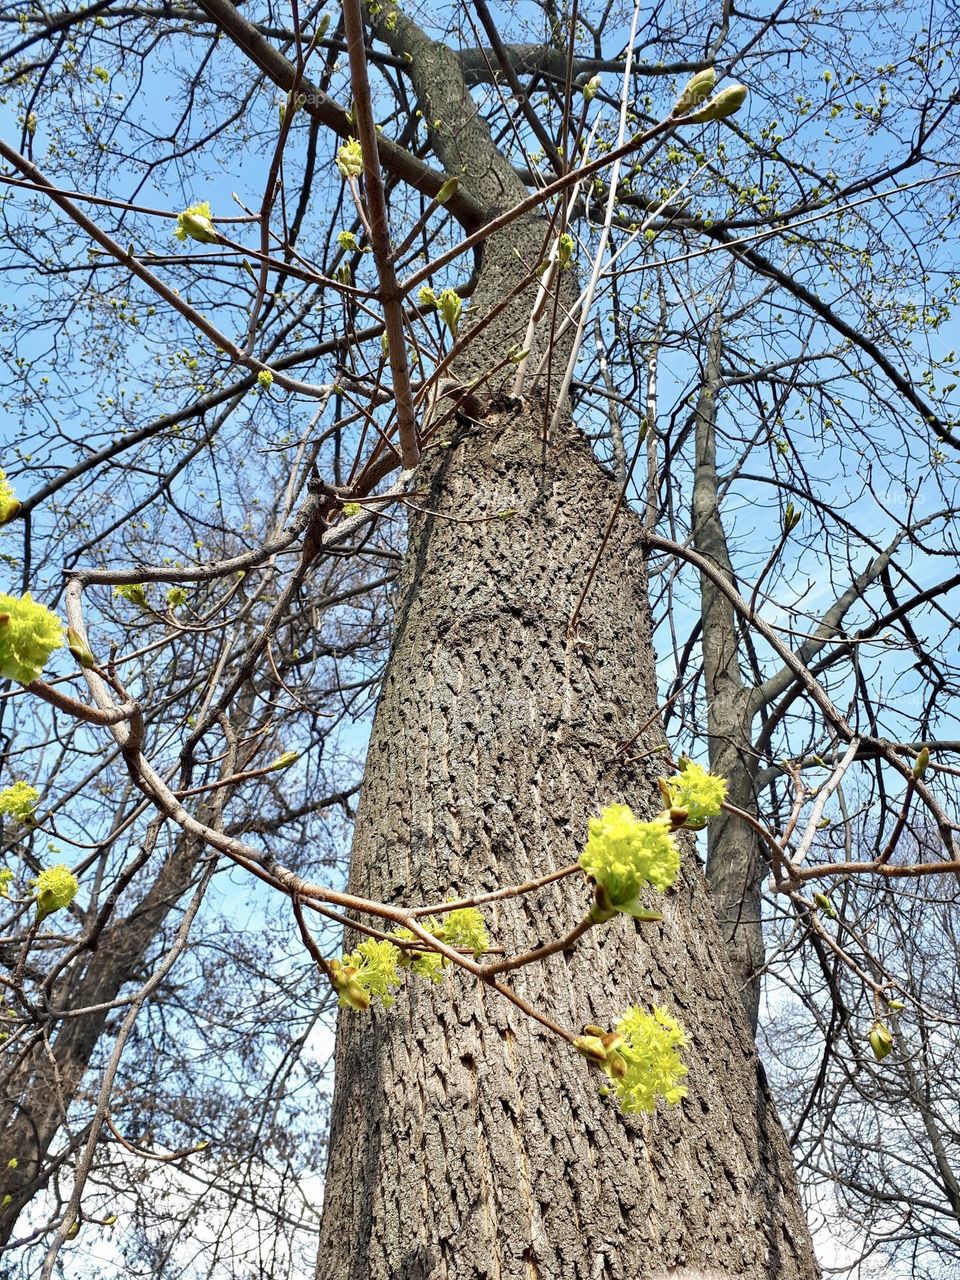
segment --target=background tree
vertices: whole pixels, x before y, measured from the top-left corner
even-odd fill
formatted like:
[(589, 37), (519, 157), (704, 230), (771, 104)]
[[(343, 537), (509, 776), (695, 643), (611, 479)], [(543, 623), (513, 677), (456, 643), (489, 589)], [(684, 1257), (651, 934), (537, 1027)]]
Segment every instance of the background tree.
[[(451, 17), (377, 9), (361, 55), (360, 14), (245, 11), (213, 0), (196, 9), (11, 13), (7, 70), (20, 146), (5, 146), (7, 275), (21, 293), (8, 350), (14, 480), (25, 538), (10, 568), (54, 606), (65, 560), (105, 682), (90, 681), (102, 705), (134, 689), (147, 726), (103, 761), (104, 731), (18, 694), (4, 700), (10, 775), (43, 783), (39, 829), (14, 825), (5, 1092), (15, 1153), (5, 1220), (13, 1260), (27, 1267), (81, 1215), (85, 1240), (120, 1197), (127, 1250), (156, 1274), (178, 1268), (198, 1211), (130, 1196), (130, 1165), (151, 1151), (225, 1196), (218, 1227), (190, 1266), (213, 1275), (240, 1244), (231, 1225), (269, 1188), (303, 1186), (323, 1119), (300, 1102), (323, 1071), (314, 992), (296, 974), (336, 953), (343, 906), (332, 896), (358, 776), (359, 732), (396, 602), (393, 642), (354, 846), (350, 885), (387, 909), (501, 889), (574, 863), (592, 813), (614, 798), (653, 813), (660, 756), (645, 566), (669, 741), (729, 776), (733, 805), (709, 830), (708, 877), (748, 1017), (755, 1019), (813, 1189), (834, 1185), (854, 1219), (873, 1223), (866, 1249), (910, 1250), (916, 1274), (941, 1274), (956, 1252), (950, 1079), (942, 1044), (954, 1008), (944, 971), (919, 959), (904, 883), (950, 937), (952, 616), (953, 432), (949, 221), (955, 141), (950, 14), (907, 13), (731, 15), (471, 7)], [(671, 1004), (689, 1030), (690, 1101), (641, 1127), (598, 1105), (585, 1062), (489, 991), (497, 964), (564, 934), (590, 902), (582, 876), (490, 907), (486, 995), (466, 973), (403, 991), (392, 1013), (344, 1017), (320, 1274), (442, 1274), (451, 1250), (464, 1267), (619, 1274), (690, 1260), (811, 1274), (783, 1144), (752, 1061), (690, 851), (663, 926), (616, 921), (512, 979), (528, 1005), (574, 1032), (638, 1000)], [(663, 124), (688, 76), (714, 63), (751, 87), (750, 109), (723, 124)], [(58, 937), (30, 930), (29, 875), (65, 856), (82, 880), (70, 927)], [(218, 891), (211, 850), (288, 896), (259, 892), (273, 929), (222, 946), (223, 920), (246, 933), (237, 889)], [(208, 198), (214, 229), (170, 253), (157, 220)], [(293, 1274), (308, 1218), (285, 1197), (268, 1230)], [(385, 489), (412, 519), (401, 595), (388, 598), (403, 540)], [(344, 179), (333, 153), (359, 133), (365, 173)], [(233, 225), (221, 213), (238, 174), (256, 176)], [(872, 1068), (867, 1035), (875, 1019), (889, 1030), (893, 1051)], [(896, 1116), (877, 1168), (864, 1178), (879, 1115)], [(258, 1037), (223, 1015), (238, 997), (257, 1013)], [(813, 1015), (823, 1039), (809, 1055), (790, 1029)], [(429, 1186), (431, 1231), (391, 1226), (418, 1217)], [(142, 1073), (159, 1061), (170, 1087), (152, 1090)], [(423, 1177), (397, 1177), (402, 1142)], [(931, 1153), (932, 1181), (912, 1177), (919, 1150)], [(780, 981), (758, 1005), (764, 958)]]

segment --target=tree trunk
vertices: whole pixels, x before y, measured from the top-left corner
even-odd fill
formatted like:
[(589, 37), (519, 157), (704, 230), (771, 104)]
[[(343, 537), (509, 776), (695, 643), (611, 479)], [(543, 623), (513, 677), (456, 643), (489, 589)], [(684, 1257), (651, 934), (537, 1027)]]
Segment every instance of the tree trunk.
[[(710, 770), (728, 780), (727, 800), (746, 812), (756, 814), (757, 755), (750, 736), (755, 707), (741, 671), (737, 619), (732, 606), (706, 574), (700, 574), (700, 597), (709, 758)], [(708, 825), (707, 876), (721, 929), (752, 1033), (756, 1032), (759, 1012), (760, 980), (765, 958), (761, 910), (761, 881), (764, 865), (754, 832), (744, 820), (724, 811)], [(721, 389), (721, 319), (718, 315), (711, 332), (704, 377), (695, 412), (696, 465), (692, 509), (692, 530), (695, 548), (721, 569), (732, 585), (737, 585), (720, 515), (716, 440), (717, 396)]]
[[(62, 1020), (49, 1041), (39, 1040), (7, 1081), (0, 1102), (0, 1165), (4, 1170), (3, 1188), (11, 1200), (0, 1208), (0, 1246), (6, 1245), (12, 1237), (19, 1214), (57, 1170), (46, 1158), (76, 1096), (112, 1010), (107, 1007), (128, 983), (136, 978), (168, 915), (188, 889), (193, 878), (198, 850), (195, 842), (182, 834), (144, 899), (133, 912), (106, 931), (82, 968), (69, 971), (54, 989), (50, 1008), (90, 1010)], [(16, 1166), (10, 1169), (7, 1161), (16, 1158)]]
[[(593, 1022), (610, 1027), (631, 1003), (665, 1005), (688, 1029), (689, 1097), (649, 1118), (623, 1118), (584, 1059), (500, 997), (456, 971), (436, 985), (411, 979), (391, 1009), (340, 1015), (329, 1164), (317, 1280), (637, 1280), (682, 1265), (771, 1280), (807, 1280), (818, 1275), (787, 1148), (767, 1092), (702, 876), (688, 844), (681, 882), (665, 896), (663, 924), (638, 925), (624, 916), (591, 931), (574, 951), (521, 971), (513, 981), (521, 995), (572, 1029)], [(591, 813), (623, 800), (645, 817), (658, 809), (656, 753), (627, 765), (617, 748), (653, 715), (656, 694), (640, 520), (621, 511), (572, 641), (566, 631), (619, 489), (576, 431), (566, 427), (546, 450), (539, 439), (542, 414), (502, 406), (481, 424), (462, 427), (450, 444), (427, 451), (417, 482), (433, 515), (413, 514), (394, 645), (375, 722), (355, 835), (350, 881), (353, 892), (399, 904), (463, 895), (542, 875), (577, 858)], [(559, 935), (581, 917), (590, 897), (579, 877), (485, 911), (494, 943), (511, 952)], [(654, 749), (664, 741), (656, 721), (638, 747)], [(519, 508), (513, 519), (488, 519), (505, 508)]]

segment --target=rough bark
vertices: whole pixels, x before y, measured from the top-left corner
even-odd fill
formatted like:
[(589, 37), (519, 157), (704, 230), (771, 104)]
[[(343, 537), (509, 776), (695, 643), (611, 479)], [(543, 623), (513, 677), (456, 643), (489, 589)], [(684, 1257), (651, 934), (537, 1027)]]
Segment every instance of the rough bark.
[[(710, 769), (728, 780), (728, 800), (747, 812), (756, 813), (756, 755), (751, 742), (752, 694), (741, 674), (737, 621), (731, 604), (706, 575), (701, 574), (700, 589), (703, 657)], [(717, 916), (751, 1029), (756, 1033), (764, 952), (761, 913), (761, 879), (764, 866), (754, 833), (744, 821), (726, 812), (709, 824), (707, 872)], [(719, 509), (716, 438), (717, 395), (721, 386), (720, 365), (721, 339), (719, 321), (711, 335), (703, 383), (695, 411), (696, 457), (692, 519), (693, 545), (735, 581)]]
[[(577, 949), (517, 975), (515, 989), (567, 1026), (611, 1025), (631, 1002), (665, 1005), (689, 1031), (687, 1101), (650, 1118), (623, 1118), (583, 1059), (499, 997), (451, 971), (439, 985), (411, 982), (391, 1009), (340, 1015), (330, 1155), (317, 1275), (320, 1280), (632, 1280), (683, 1265), (772, 1280), (810, 1280), (817, 1272), (785, 1141), (763, 1080), (702, 875), (688, 846), (681, 883), (666, 896), (663, 924), (639, 926), (623, 917), (591, 932)], [(655, 684), (640, 521), (629, 511), (620, 513), (573, 642), (566, 630), (618, 489), (572, 428), (544, 453), (533, 413), (508, 407), (426, 456), (418, 481), (437, 516), (413, 516), (394, 645), (373, 732), (354, 842), (350, 883), (354, 892), (400, 904), (483, 890), (547, 872), (576, 858), (590, 815), (611, 801), (626, 801), (642, 814), (656, 810), (657, 755), (627, 767), (616, 749), (652, 715)], [(559, 934), (581, 917), (589, 896), (583, 882), (566, 881), (529, 900), (486, 911), (495, 941), (510, 952)], [(463, 523), (511, 507), (520, 509), (514, 519)], [(664, 741), (656, 723), (643, 736), (648, 749)]]

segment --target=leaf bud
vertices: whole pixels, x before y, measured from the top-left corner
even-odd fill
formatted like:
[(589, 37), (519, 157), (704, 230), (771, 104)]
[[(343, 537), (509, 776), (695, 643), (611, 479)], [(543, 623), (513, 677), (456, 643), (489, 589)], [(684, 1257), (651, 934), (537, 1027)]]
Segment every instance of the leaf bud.
[(878, 1018), (873, 1024), (868, 1037), (871, 1048), (877, 1061), (882, 1061), (892, 1050), (894, 1046), (893, 1035)]
[(84, 669), (90, 669), (96, 666), (96, 662), (92, 653), (78, 632), (73, 627), (68, 627), (66, 632), (67, 646), (71, 654), (80, 667)]
[(722, 90), (709, 101), (705, 106), (685, 117), (684, 123), (700, 123), (716, 121), (726, 118), (738, 112), (745, 102), (748, 92), (747, 87), (741, 84), (735, 84)]
[(712, 92), (716, 82), (716, 70), (711, 67), (695, 73), (687, 83), (673, 110), (673, 115), (681, 117), (685, 116), (696, 107), (700, 106), (709, 96)]
[(452, 176), (444, 182), (436, 196), (436, 202), (440, 205), (446, 205), (455, 194), (459, 185), (459, 180), (457, 176)]

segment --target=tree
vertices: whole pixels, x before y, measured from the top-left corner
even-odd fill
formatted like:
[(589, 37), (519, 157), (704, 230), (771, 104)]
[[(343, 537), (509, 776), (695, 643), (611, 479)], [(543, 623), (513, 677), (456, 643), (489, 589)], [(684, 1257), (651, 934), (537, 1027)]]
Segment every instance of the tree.
[[(851, 18), (813, 120), (860, 142), (860, 170), (845, 180), (807, 125), (817, 20), (802, 25), (803, 70), (791, 69), (792, 16), (710, 27), (710, 15), (656, 16), (650, 57), (628, 14), (470, 9), (462, 35), (412, 11), (346, 2), (336, 26), (203, 0), (198, 11), (111, 10), (29, 18), (10, 58), (23, 101), (21, 150), (2, 144), (11, 183), (53, 207), (10, 226), (14, 257), (50, 282), (52, 322), (71, 340), (72, 275), (121, 270), (125, 292), (85, 291), (107, 314), (114, 359), (138, 364), (154, 342), (187, 380), (184, 408), (138, 421), (179, 375), (138, 373), (134, 400), (112, 397), (126, 434), (64, 469), (61, 422), (50, 410), (45, 479), (12, 515), (25, 521), (24, 587), (47, 572), (30, 555), (68, 529), (74, 565), (64, 607), (96, 710), (32, 682), (57, 713), (113, 732), (130, 795), (110, 817), (77, 807), (74, 832), (95, 828), (98, 887), (49, 974), (36, 968), (37, 927), (24, 927), (9, 969), (15, 1024), (7, 1087), (16, 1151), (5, 1230), (62, 1161), (79, 1152), (75, 1188), (55, 1214), (47, 1270), (76, 1221), (109, 1115), (121, 1048), (183, 952), (218, 853), (286, 896), (302, 945), (342, 997), (352, 993), (320, 926), (429, 927), (392, 947), (409, 958), (414, 943), (466, 970), (439, 983), (408, 981), (390, 1013), (341, 1013), (331, 1148), (317, 1276), (641, 1274), (694, 1262), (738, 1274), (816, 1274), (783, 1135), (752, 1047), (764, 960), (761, 881), (772, 876), (769, 928), (793, 928), (869, 990), (880, 1049), (899, 995), (925, 1000), (865, 942), (863, 959), (828, 925), (837, 908), (806, 886), (818, 879), (941, 875), (956, 864), (951, 823), (923, 771), (939, 750), (933, 698), (915, 716), (879, 705), (860, 656), (885, 627), (899, 626), (931, 690), (948, 679), (912, 624), (947, 582), (917, 581), (899, 549), (913, 549), (921, 577), (951, 546), (953, 421), (934, 380), (952, 353), (913, 381), (898, 366), (910, 328), (944, 321), (957, 286), (952, 277), (891, 317), (885, 298), (917, 257), (939, 271), (935, 204), (951, 200), (952, 107), (942, 44), (931, 31), (892, 37), (907, 70), (892, 94), (913, 103), (914, 136), (901, 143), (887, 82), (864, 104), (837, 81), (875, 42)], [(260, 230), (258, 251), (189, 191), (177, 225), (191, 255), (171, 262), (135, 247), (156, 213), (132, 197), (98, 207), (113, 175), (110, 137), (132, 127), (128, 108), (105, 98), (79, 161), (58, 123), (43, 166), (32, 161), (41, 92), (71, 93), (80, 67), (110, 84), (99, 50), (151, 77), (156, 40), (192, 50), (185, 85), (192, 108), (173, 148), (159, 136), (122, 157), (124, 178), (217, 149), (250, 155), (267, 84), (286, 95), (265, 156), (261, 210), (240, 216)], [(576, 860), (592, 814), (617, 801), (653, 818), (665, 753), (652, 644), (666, 603), (677, 651), (665, 709), (728, 782), (730, 803), (709, 829), (708, 869), (720, 932), (688, 839), (681, 883), (663, 902), (664, 921), (598, 920)], [(383, 518), (394, 501), (411, 513), (391, 646), (364, 776), (347, 893), (316, 879), (309, 854), (315, 815), (349, 799), (355, 784), (291, 773), (290, 740), (311, 760), (337, 744), (321, 721), (383, 641), (378, 615), (344, 641), (312, 637), (317, 618), (388, 584), (398, 552)], [(904, 468), (932, 455), (943, 499), (936, 515), (907, 513), (867, 561), (840, 502), (822, 497), (814, 457), (796, 446), (802, 414), (824, 456), (843, 466), (858, 397), (902, 441)], [(596, 1099), (596, 1077), (576, 1051), (636, 1001), (667, 1006), (687, 1030), (688, 1101), (641, 1124)], [(132, 698), (94, 630), (86, 640), (84, 595), (105, 585), (165, 636), (141, 660), (155, 693)], [(872, 857), (835, 859), (815, 834), (824, 806), (856, 763), (881, 796)], [(703, 75), (716, 61), (780, 103), (797, 88), (790, 155), (775, 119), (746, 132), (738, 117), (697, 119)], [(42, 503), (108, 462), (126, 510), (114, 521), (73, 510), (44, 518)], [(130, 1004), (92, 1109), (55, 1160), (52, 1151), (116, 1002)], [(484, 962), (440, 943), (448, 898), (483, 907), (498, 952)], [(747, 541), (722, 506), (740, 483), (771, 487), (772, 537)], [(845, 533), (833, 602), (803, 615), (806, 557)], [(829, 228), (827, 274), (854, 293), (830, 302), (804, 280), (809, 226)], [(231, 476), (249, 448), (232, 423), (255, 388), (267, 458), (262, 474)], [(947, 849), (902, 862), (912, 802), (923, 803)], [(886, 180), (882, 209), (907, 223), (909, 244), (883, 243), (865, 215)], [(122, 865), (116, 835), (154, 811), (141, 854)], [(97, 180), (95, 222), (72, 194), (76, 161)], [(332, 210), (322, 251), (300, 249), (315, 204)], [(942, 1121), (914, 1083), (925, 1133), (942, 1150)], [(274, 776), (296, 779), (265, 815), (256, 794)], [(26, 359), (14, 349), (30, 409), (45, 402)], [(126, 635), (130, 618), (99, 605), (101, 635)], [(697, 576), (698, 625), (674, 604), (689, 587), (688, 566)], [(149, 888), (141, 872), (168, 831), (177, 832)], [(626, 502), (642, 450), (648, 474), (637, 512)], [(156, 530), (135, 523), (160, 494), (168, 507)], [(16, 849), (35, 875), (42, 863), (19, 828)], [(151, 468), (144, 492), (116, 459)], [(786, 632), (764, 617), (767, 597), (787, 612)], [(111, 929), (119, 889), (130, 889), (131, 910)], [(296, 406), (312, 399), (320, 415), (305, 431)], [(593, 77), (613, 70), (623, 83), (611, 95)], [(687, 666), (702, 648), (702, 695)], [(673, 106), (691, 75), (697, 100)], [(827, 767), (819, 799), (804, 780)], [(214, 512), (199, 486), (221, 486)], [(161, 606), (150, 583), (175, 584)], [(330, 664), (328, 694), (310, 685)], [(937, 1161), (950, 1199), (951, 1162)]]

